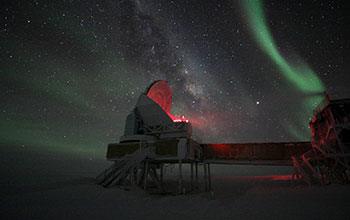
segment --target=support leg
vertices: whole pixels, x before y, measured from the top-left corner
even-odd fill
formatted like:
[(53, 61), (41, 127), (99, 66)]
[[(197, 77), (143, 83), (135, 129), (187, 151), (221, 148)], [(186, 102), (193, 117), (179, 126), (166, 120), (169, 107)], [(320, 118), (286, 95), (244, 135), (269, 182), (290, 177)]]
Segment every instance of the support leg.
[(144, 186), (143, 186), (146, 191), (147, 185), (147, 180), (148, 176), (149, 166), (148, 160), (145, 161), (145, 166), (144, 181)]
[(160, 166), (160, 181), (163, 185), (163, 163), (161, 163)]
[(211, 186), (211, 176), (210, 167), (210, 163), (208, 163), (208, 190), (210, 191), (212, 189)]
[(157, 185), (159, 192), (163, 192), (163, 190), (164, 192), (163, 187), (159, 179), (155, 168), (150, 168), (149, 171), (149, 173), (155, 184)]
[(179, 194), (182, 194), (182, 160), (179, 160), (179, 166), (178, 181), (178, 190)]
[(194, 189), (194, 173), (193, 166), (193, 162), (190, 163), (191, 169), (191, 191), (195, 190)]
[(204, 177), (205, 191), (208, 191), (207, 176), (207, 168), (206, 163), (202, 164), (204, 165)]
[(137, 172), (137, 178), (136, 182), (137, 186), (141, 186), (142, 185), (143, 177), (144, 179), (145, 166), (141, 167), (143, 168), (140, 168), (139, 172)]
[(199, 189), (198, 176), (198, 162), (196, 162), (195, 165), (195, 181), (196, 189)]
[(132, 173), (132, 185), (135, 186), (137, 185), (137, 179), (138, 167), (134, 167)]

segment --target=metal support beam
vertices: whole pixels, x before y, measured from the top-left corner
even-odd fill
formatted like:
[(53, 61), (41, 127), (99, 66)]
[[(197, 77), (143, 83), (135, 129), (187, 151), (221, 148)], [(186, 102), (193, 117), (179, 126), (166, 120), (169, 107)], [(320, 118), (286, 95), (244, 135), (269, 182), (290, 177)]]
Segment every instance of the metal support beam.
[(194, 173), (193, 166), (193, 162), (190, 163), (191, 171), (191, 191), (195, 190), (194, 189)]
[(163, 185), (163, 163), (161, 163), (160, 166), (160, 181)]
[(210, 191), (212, 189), (211, 184), (211, 176), (210, 167), (210, 163), (208, 163), (208, 190)]
[(202, 164), (204, 165), (204, 177), (205, 191), (208, 191), (207, 174), (207, 170), (206, 163)]
[(179, 194), (182, 194), (183, 183), (182, 182), (182, 160), (179, 160), (179, 166), (178, 181), (178, 190)]
[(147, 188), (147, 182), (149, 167), (149, 163), (147, 159), (145, 162), (145, 166), (144, 181), (144, 186), (143, 186), (146, 191)]
[(195, 181), (196, 189), (199, 189), (198, 176), (198, 162), (195, 162)]
[(154, 183), (157, 185), (159, 192), (163, 192), (164, 191), (163, 188), (162, 184), (159, 179), (155, 168), (151, 167), (149, 170), (149, 173)]

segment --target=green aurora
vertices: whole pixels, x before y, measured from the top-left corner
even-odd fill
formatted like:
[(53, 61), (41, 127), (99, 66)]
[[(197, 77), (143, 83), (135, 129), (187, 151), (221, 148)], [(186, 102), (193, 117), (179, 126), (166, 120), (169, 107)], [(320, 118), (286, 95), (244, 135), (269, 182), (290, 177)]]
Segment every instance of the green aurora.
[(249, 26), (253, 35), (254, 39), (260, 48), (271, 60), (275, 64), (279, 71), (288, 82), (293, 85), (297, 92), (303, 94), (303, 103), (299, 106), (301, 110), (298, 114), (298, 119), (290, 119), (288, 123), (284, 126), (289, 133), (299, 140), (304, 140), (309, 138), (310, 131), (300, 130), (298, 124), (303, 126), (303, 128), (308, 127), (308, 120), (312, 115), (313, 110), (323, 99), (323, 93), (325, 89), (322, 82), (315, 72), (304, 62), (299, 61), (296, 65), (289, 62), (281, 55), (268, 27), (265, 17), (262, 5), (262, 1), (258, 0), (248, 0), (243, 2), (246, 13), (248, 17)]
[[(1, 21), (0, 46), (1, 101), (0, 106), (0, 141), (3, 147), (13, 146), (26, 150), (53, 151), (95, 158), (103, 158), (108, 143), (117, 142), (124, 131), (124, 120), (129, 111), (133, 108), (138, 96), (152, 81), (160, 79), (167, 80), (172, 87), (174, 98), (172, 113), (196, 117), (198, 124), (207, 124), (198, 136), (209, 139), (208, 142), (291, 141), (308, 140), (310, 134), (308, 122), (314, 108), (322, 99), (321, 95), (325, 88), (315, 72), (300, 58), (295, 63), (285, 59), (279, 50), (268, 27), (261, 1), (248, 0), (243, 2), (245, 15), (254, 38), (257, 44), (279, 73), (282, 79), (277, 79), (279, 86), (271, 86), (269, 79), (274, 76), (274, 70), (266, 69), (260, 72), (255, 62), (248, 58), (261, 56), (256, 48), (246, 36), (245, 27), (238, 19), (233, 23), (221, 23), (203, 14), (198, 7), (194, 13), (198, 13), (198, 20), (183, 16), (183, 24), (165, 19), (163, 25), (161, 13), (167, 13), (165, 9), (149, 16), (137, 7), (129, 11), (117, 3), (113, 7), (102, 3), (98, 5), (87, 2), (85, 6), (77, 2), (44, 2), (36, 4), (32, 2), (12, 2), (7, 9), (0, 9), (4, 16)], [(278, 99), (286, 98), (283, 102), (287, 107), (280, 110), (279, 103), (271, 103), (273, 94), (278, 94)], [(295, 104), (286, 99), (291, 93), (293, 101), (300, 97)], [(247, 56), (240, 55), (242, 51), (255, 52)], [(224, 19), (226, 15), (220, 14), (217, 19)], [(227, 16), (234, 16), (231, 12), (227, 10)], [(133, 18), (120, 20), (124, 16)], [(260, 78), (260, 73), (267, 74)], [(248, 82), (247, 77), (253, 78)], [(242, 48), (238, 42), (242, 42)]]

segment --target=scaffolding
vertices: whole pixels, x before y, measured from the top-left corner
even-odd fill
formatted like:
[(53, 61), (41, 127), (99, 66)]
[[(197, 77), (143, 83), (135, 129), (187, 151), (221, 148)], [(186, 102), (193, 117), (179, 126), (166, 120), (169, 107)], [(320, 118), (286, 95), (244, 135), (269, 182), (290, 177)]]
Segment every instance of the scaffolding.
[[(157, 193), (169, 193), (166, 189), (163, 179), (164, 175), (164, 169), (165, 165), (177, 165), (178, 169), (177, 176), (177, 191), (174, 193), (183, 194), (199, 189), (199, 180), (198, 169), (199, 165), (203, 165), (204, 179), (204, 187), (205, 191), (211, 190), (211, 185), (210, 164), (202, 162), (202, 151), (198, 142), (187, 138), (174, 138), (166, 140), (155, 140), (149, 141), (143, 140), (138, 142), (111, 144), (108, 146), (107, 159), (114, 162), (111, 166), (99, 174), (96, 178), (96, 183), (104, 187), (123, 186), (136, 186), (145, 189), (155, 189)], [(184, 183), (183, 167), (184, 163), (190, 165), (190, 188), (185, 188)]]
[(317, 183), (323, 184), (336, 183), (349, 183), (350, 157), (350, 99), (345, 99), (331, 100), (327, 94), (325, 99), (314, 111), (314, 116), (310, 122), (310, 126), (312, 133), (311, 143), (313, 148), (299, 157), (292, 157), (294, 169), (293, 176), (293, 180), (299, 183), (305, 183), (309, 185)]

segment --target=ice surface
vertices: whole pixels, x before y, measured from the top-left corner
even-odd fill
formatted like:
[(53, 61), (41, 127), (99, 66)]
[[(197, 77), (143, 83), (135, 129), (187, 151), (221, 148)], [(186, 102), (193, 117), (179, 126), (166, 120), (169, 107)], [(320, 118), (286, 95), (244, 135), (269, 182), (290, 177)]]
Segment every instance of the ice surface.
[[(76, 156), (25, 150), (18, 148), (9, 149), (3, 147), (0, 151), (1, 170), (0, 191), (0, 219), (325, 219), (346, 219), (350, 214), (349, 203), (350, 187), (345, 185), (317, 186), (310, 187), (302, 186), (292, 187), (290, 179), (291, 167), (251, 166), (230, 166), (220, 165), (212, 167), (214, 192), (208, 193), (203, 192), (203, 184), (200, 192), (174, 196), (170, 194), (166, 195), (150, 194), (139, 189), (132, 188), (128, 190), (117, 188), (104, 189), (94, 183), (94, 177), (110, 163), (102, 158), (98, 160)], [(171, 180), (175, 178), (177, 168), (172, 170), (168, 169), (165, 177)], [(189, 180), (188, 175), (184, 178)]]

